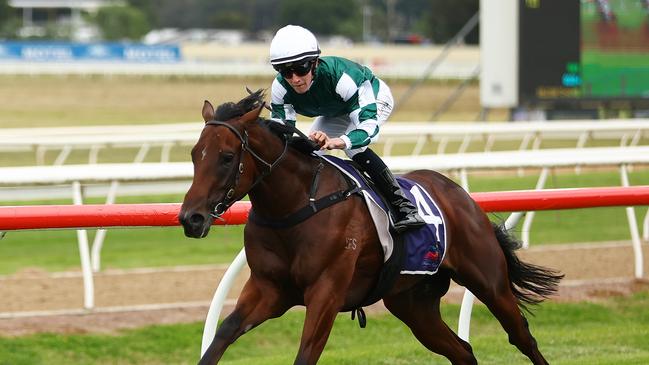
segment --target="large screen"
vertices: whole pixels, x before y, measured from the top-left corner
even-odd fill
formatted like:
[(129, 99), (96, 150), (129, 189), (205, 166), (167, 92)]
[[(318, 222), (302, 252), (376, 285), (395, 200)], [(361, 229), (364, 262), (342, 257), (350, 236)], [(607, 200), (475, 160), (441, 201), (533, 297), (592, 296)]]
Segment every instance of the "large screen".
[(532, 104), (545, 101), (649, 100), (649, 0), (519, 0), (519, 100), (521, 104)]

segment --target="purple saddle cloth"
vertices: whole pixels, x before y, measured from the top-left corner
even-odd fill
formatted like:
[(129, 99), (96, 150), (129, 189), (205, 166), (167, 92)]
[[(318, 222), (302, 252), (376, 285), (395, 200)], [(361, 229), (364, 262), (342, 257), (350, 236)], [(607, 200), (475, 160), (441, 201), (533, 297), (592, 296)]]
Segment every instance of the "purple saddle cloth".
[[(425, 189), (415, 182), (403, 177), (396, 178), (406, 196), (418, 209), (420, 215), (427, 224), (417, 229), (410, 229), (402, 235), (406, 248), (404, 265), (400, 272), (402, 274), (432, 274), (436, 273), (444, 257), (446, 249), (446, 235), (444, 218), (438, 206)], [(357, 170), (346, 160), (327, 155), (322, 157), (345, 173), (353, 177), (362, 189), (370, 194), (376, 204), (371, 204), (367, 202), (370, 209), (374, 206), (378, 206), (388, 215), (388, 208), (378, 194), (370, 188)]]

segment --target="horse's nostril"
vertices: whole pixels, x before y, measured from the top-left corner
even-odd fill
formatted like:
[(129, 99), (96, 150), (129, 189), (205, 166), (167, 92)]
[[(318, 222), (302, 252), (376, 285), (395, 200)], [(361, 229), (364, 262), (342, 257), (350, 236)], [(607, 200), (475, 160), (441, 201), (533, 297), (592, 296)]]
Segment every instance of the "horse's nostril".
[(201, 224), (204, 222), (204, 217), (200, 214), (192, 214), (190, 218), (190, 224), (194, 225)]

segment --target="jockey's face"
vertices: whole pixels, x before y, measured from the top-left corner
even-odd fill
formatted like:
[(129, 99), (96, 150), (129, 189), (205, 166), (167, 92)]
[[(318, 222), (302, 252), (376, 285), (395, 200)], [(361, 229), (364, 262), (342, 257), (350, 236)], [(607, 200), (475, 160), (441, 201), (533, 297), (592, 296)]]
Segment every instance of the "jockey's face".
[(302, 94), (308, 91), (310, 87), (313, 80), (313, 74), (314, 73), (310, 72), (303, 76), (298, 76), (297, 74), (293, 73), (290, 78), (285, 78), (286, 80), (291, 86), (297, 94)]
[(315, 61), (309, 61), (302, 64), (297, 64), (286, 67), (279, 67), (277, 68), (283, 77), (297, 93), (302, 94), (309, 90), (310, 87), (313, 80), (313, 71), (316, 66), (312, 63)]

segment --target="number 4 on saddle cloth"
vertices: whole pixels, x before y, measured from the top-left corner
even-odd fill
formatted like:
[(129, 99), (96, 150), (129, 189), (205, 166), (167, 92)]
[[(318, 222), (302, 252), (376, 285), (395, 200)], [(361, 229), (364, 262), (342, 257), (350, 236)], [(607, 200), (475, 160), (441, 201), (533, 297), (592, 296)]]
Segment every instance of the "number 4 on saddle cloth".
[[(407, 230), (398, 237), (393, 237), (390, 233), (388, 206), (368, 184), (365, 176), (360, 173), (350, 161), (327, 155), (322, 158), (338, 169), (358, 185), (365, 200), (377, 230), (384, 253), (384, 262), (388, 262), (396, 250), (402, 249), (406, 252), (396, 252), (397, 256), (402, 257), (402, 265), (399, 269), (400, 274), (435, 274), (444, 257), (446, 250), (446, 231), (443, 217), (437, 205), (426, 190), (413, 181), (402, 177), (397, 177), (397, 180), (408, 199), (417, 207), (420, 215), (427, 224), (421, 227)], [(395, 246), (395, 239), (403, 242), (403, 247)]]

